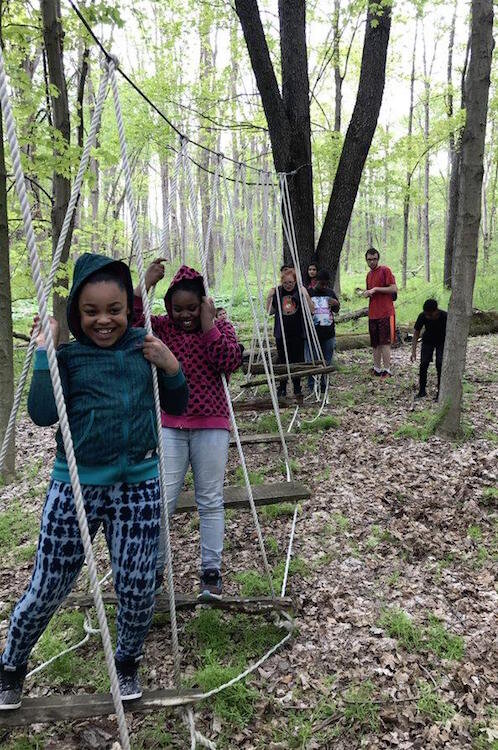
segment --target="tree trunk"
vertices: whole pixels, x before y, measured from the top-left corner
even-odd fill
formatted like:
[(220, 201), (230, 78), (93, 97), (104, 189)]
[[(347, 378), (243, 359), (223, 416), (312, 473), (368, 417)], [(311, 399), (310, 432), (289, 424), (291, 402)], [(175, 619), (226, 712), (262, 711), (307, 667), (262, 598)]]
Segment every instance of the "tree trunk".
[(434, 45), (432, 58), (430, 66), (427, 65), (427, 56), (425, 32), (423, 33), (423, 57), (424, 79), (424, 137), (425, 149), (424, 172), (424, 192), (423, 215), (424, 255), (425, 278), (426, 282), (430, 282), (430, 229), (429, 204), (430, 155), (429, 138), (430, 116), (430, 101), (431, 81), (433, 66), (435, 58), (438, 39), (434, 40)]
[[(401, 264), (402, 266), (402, 289), (406, 288), (407, 278), (408, 256), (409, 221), (411, 190), (411, 183), (413, 172), (408, 164), (406, 179), (406, 183), (403, 204), (403, 240)], [(410, 83), (410, 98), (408, 124), (408, 152), (411, 153), (411, 141), (413, 128), (414, 90), (415, 77), (416, 55), (416, 50), (419, 18), (417, 14), (413, 47), (412, 54), (412, 61)]]
[(340, 0), (334, 0), (333, 29), (333, 35), (332, 54), (334, 70), (335, 94), (334, 132), (341, 133), (342, 88), (343, 78), (340, 71), (340, 48), (339, 44), (340, 40), (339, 26), (340, 10)]
[(235, 6), (241, 24), (267, 121), (272, 149), (274, 165), (277, 172), (295, 172), (288, 180), (289, 192), (298, 250), (302, 268), (306, 267), (314, 254), (314, 217), (311, 158), (311, 137), (309, 99), (309, 87), (305, 25), (305, 3), (301, 0), (279, 0), (280, 42), (282, 77), (282, 94), (280, 92), (270, 56), (256, 0), (235, 0)]
[[(54, 145), (54, 153), (56, 157), (62, 156), (70, 144), (70, 121), (68, 99), (63, 60), (63, 39), (64, 35), (61, 23), (60, 0), (40, 0), (44, 42), (47, 55), (49, 82), (58, 94), (50, 96), (53, 116), (53, 127), (59, 132), (64, 148)], [(53, 175), (53, 204), (51, 217), (52, 231), (52, 247), (55, 251), (70, 197), (71, 189), (70, 180), (55, 169)], [(60, 342), (68, 341), (69, 333), (66, 316), (67, 295), (60, 295), (56, 289), (68, 288), (67, 272), (57, 277), (53, 297), (53, 312), (60, 325)], [(73, 224), (72, 220), (60, 262), (65, 265), (69, 257)]]
[[(91, 177), (89, 198), (91, 219), (91, 237), (90, 244), (92, 252), (98, 252), (100, 246), (99, 229), (99, 211), (100, 189), (100, 177), (99, 162), (95, 156), (91, 155), (89, 161), (89, 173)], [(91, 76), (88, 76), (87, 96), (87, 100), (89, 108), (89, 118), (91, 122), (93, 118), (95, 103), (95, 96)], [(95, 147), (98, 150), (100, 144), (98, 134), (97, 133)]]
[[(452, 276), (453, 260), (456, 237), (457, 216), (459, 200), (459, 195), (461, 159), (461, 147), (462, 129), (454, 135), (454, 148), (450, 155), (450, 180), (448, 194), (447, 225), (445, 243), (444, 272), (444, 285), (448, 288), (452, 288)], [(468, 58), (470, 50), (470, 36), (467, 45), (465, 64), (462, 71), (461, 84), (461, 109), (465, 109), (466, 105), (465, 78)]]
[(443, 404), (442, 417), (439, 429), (448, 435), (457, 435), (460, 431), (462, 392), (462, 381), (465, 369), (467, 341), (472, 310), (472, 300), (476, 269), (479, 228), (481, 213), (481, 195), (483, 175), (483, 162), (493, 41), (493, 0), (472, 0), (472, 19), (470, 60), (465, 85), (467, 116), (462, 138), (462, 157), (455, 248), (453, 263), (452, 292), (450, 301), (443, 364), (440, 396), (439, 401)]
[(317, 249), (318, 261), (321, 266), (329, 268), (334, 279), (347, 229), (358, 190), (364, 165), (376, 127), (384, 89), (387, 51), (391, 20), (391, 9), (389, 4), (381, 9), (377, 3), (369, 2), (357, 98), (349, 126), (345, 138), (323, 227)]

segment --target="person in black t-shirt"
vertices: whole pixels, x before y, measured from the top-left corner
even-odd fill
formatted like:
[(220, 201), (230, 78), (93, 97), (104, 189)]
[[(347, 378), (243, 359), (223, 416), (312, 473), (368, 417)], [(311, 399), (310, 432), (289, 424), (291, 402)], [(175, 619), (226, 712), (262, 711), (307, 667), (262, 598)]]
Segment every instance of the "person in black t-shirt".
[[(284, 336), (289, 363), (304, 362), (304, 338), (305, 332), (300, 292), (297, 283), (295, 270), (285, 267), (281, 274), (281, 285), (270, 290), (267, 296), (267, 309), (269, 313), (275, 315), (274, 332), (279, 364), (285, 364), (285, 357)], [(302, 394), (300, 378), (292, 378), (295, 397), (302, 401)], [(286, 396), (286, 380), (280, 380), (278, 388), (278, 397)], [(301, 295), (312, 312), (313, 306), (306, 290), (301, 287)], [(279, 295), (282, 314), (283, 330), (281, 324), (277, 294)]]
[[(320, 270), (317, 275), (317, 285), (313, 288), (308, 290), (314, 305), (313, 320), (322, 352), (314, 352), (313, 358), (309, 345), (305, 341), (305, 362), (311, 362), (320, 358), (322, 354), (327, 366), (331, 364), (335, 348), (335, 332), (334, 313), (339, 310), (340, 304), (336, 295), (330, 285), (330, 273), (326, 270)], [(321, 380), (321, 392), (325, 392), (326, 376), (322, 373)], [(308, 381), (309, 390), (313, 390), (313, 377), (309, 376)]]
[(447, 320), (447, 312), (439, 309), (437, 301), (433, 299), (429, 299), (424, 302), (423, 311), (418, 317), (414, 327), (412, 346), (411, 361), (416, 362), (417, 344), (422, 328), (424, 328), (421, 351), (419, 378), (419, 390), (415, 398), (422, 398), (426, 396), (427, 372), (435, 350), (436, 354), (435, 361), (437, 373), (437, 393), (434, 400), (438, 400)]

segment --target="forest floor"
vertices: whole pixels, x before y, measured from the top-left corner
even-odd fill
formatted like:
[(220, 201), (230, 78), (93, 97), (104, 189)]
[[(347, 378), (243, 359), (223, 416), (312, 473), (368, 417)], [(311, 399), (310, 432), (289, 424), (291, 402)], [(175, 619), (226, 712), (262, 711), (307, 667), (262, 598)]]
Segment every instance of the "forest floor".
[[(311, 750), (370, 748), (498, 750), (498, 598), (496, 590), (498, 551), (497, 479), (498, 451), (498, 336), (470, 339), (465, 387), (465, 438), (455, 443), (430, 434), (435, 405), (431, 400), (413, 403), (417, 367), (409, 363), (409, 346), (394, 351), (394, 378), (380, 382), (369, 375), (370, 352), (357, 350), (339, 355), (340, 370), (333, 374), (327, 417), (305, 430), (289, 446), (295, 477), (310, 486), (313, 496), (300, 507), (287, 593), (294, 600), (297, 631), (294, 638), (241, 684), (195, 709), (198, 728), (222, 749)], [(39, 429), (23, 416), (17, 430), (19, 481), (2, 488), (0, 502), (0, 643), (4, 641), (11, 607), (28, 582), (35, 550), (38, 522), (54, 453), (52, 428)], [(234, 676), (284, 636), (269, 619), (203, 609), (178, 615), (184, 684), (208, 689)], [(111, 748), (117, 737), (115, 717), (11, 731), (0, 730), (0, 746), (6, 750)], [(266, 590), (251, 513), (227, 511), (224, 592), (252, 595)], [(30, 681), (26, 690), (33, 695), (106, 689), (107, 680), (99, 641), (95, 638)], [(178, 712), (128, 716), (133, 749), (190, 747), (188, 735)], [(197, 517), (178, 516), (172, 522), (175, 582), (179, 591), (190, 593), (197, 587), (199, 548)], [(143, 672), (144, 688), (168, 687), (173, 683), (168, 618), (157, 614), (147, 641)], [(281, 581), (293, 508), (283, 505), (260, 511), (276, 585)], [(33, 666), (83, 636), (83, 614), (66, 608), (57, 615), (33, 654)], [(276, 443), (247, 450), (253, 482), (283, 480), (281, 454)], [(275, 428), (273, 417), (264, 416), (242, 427), (265, 432)], [(235, 450), (231, 453), (227, 484), (241, 480)], [(102, 537), (96, 541), (101, 572), (108, 570)], [(431, 367), (429, 386), (434, 391), (434, 372)]]

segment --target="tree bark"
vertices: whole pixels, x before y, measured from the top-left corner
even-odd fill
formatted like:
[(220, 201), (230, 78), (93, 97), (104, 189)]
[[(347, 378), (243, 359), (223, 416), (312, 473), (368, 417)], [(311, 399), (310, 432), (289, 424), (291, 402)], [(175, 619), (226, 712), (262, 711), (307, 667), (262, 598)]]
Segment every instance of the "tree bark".
[(450, 300), (439, 402), (443, 405), (440, 431), (453, 436), (461, 432), (462, 381), (465, 368), (468, 335), (472, 310), (472, 301), (476, 270), (479, 229), (481, 214), (481, 195), (483, 175), (483, 161), (493, 43), (493, 0), (472, 0), (471, 53), (465, 84), (465, 95), (467, 116), (462, 138), (462, 157), (455, 248), (453, 263), (452, 292)]
[[(460, 178), (462, 128), (454, 135), (454, 148), (450, 155), (450, 180), (448, 194), (447, 225), (445, 243), (444, 272), (444, 285), (448, 288), (452, 288), (452, 272), (456, 233)], [(466, 60), (462, 71), (461, 88), (461, 101), (460, 105), (461, 109), (465, 109), (466, 105), (465, 96), (465, 79), (468, 57), (470, 49), (470, 36), (469, 39), (466, 54)]]
[[(304, 0), (279, 0), (280, 40), (282, 78), (282, 94), (280, 92), (273, 67), (256, 0), (236, 0), (235, 7), (241, 24), (267, 121), (272, 149), (274, 165), (277, 172), (295, 172), (288, 180), (289, 192), (298, 250), (302, 268), (306, 267), (314, 254), (314, 216), (311, 157), (311, 137), (309, 99), (309, 87)], [(285, 253), (289, 259), (288, 248)]]
[[(409, 217), (410, 212), (411, 182), (413, 172), (408, 165), (406, 177), (406, 183), (403, 204), (403, 234), (402, 259), (402, 289), (406, 288), (407, 277), (408, 255)], [(408, 150), (411, 151), (411, 141), (413, 129), (414, 91), (415, 75), (416, 51), (419, 18), (417, 14), (412, 55), (412, 61), (410, 83), (410, 99), (408, 123)]]
[[(54, 155), (56, 159), (60, 158), (70, 143), (70, 118), (63, 58), (63, 39), (64, 35), (60, 19), (61, 15), (60, 0), (40, 0), (44, 42), (47, 56), (48, 72), (50, 84), (59, 92), (56, 96), (51, 96), (51, 104), (53, 116), (53, 127), (59, 132), (64, 145), (62, 149), (54, 145)], [(71, 191), (70, 181), (56, 165), (53, 174), (53, 204), (51, 217), (52, 231), (52, 247), (54, 253), (59, 238)], [(57, 288), (68, 288), (67, 271), (57, 277), (53, 298), (53, 312), (60, 325), (60, 342), (68, 341), (69, 331), (67, 326), (66, 311), (67, 296), (58, 294)], [(72, 220), (61, 258), (61, 264), (65, 264), (69, 257), (74, 222)]]
[(329, 268), (334, 279), (347, 229), (358, 190), (363, 169), (376, 127), (384, 89), (387, 52), (391, 21), (391, 9), (389, 5), (380, 9), (377, 3), (369, 2), (357, 98), (349, 126), (345, 138), (323, 227), (317, 248), (318, 261), (321, 266)]

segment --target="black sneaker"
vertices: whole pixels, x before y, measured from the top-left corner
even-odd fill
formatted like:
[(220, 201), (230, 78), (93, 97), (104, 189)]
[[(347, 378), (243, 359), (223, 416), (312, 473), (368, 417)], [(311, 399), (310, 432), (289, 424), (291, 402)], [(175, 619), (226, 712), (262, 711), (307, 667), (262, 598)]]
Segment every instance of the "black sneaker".
[(119, 685), (120, 692), (122, 701), (138, 699), (142, 696), (142, 691), (138, 674), (138, 665), (141, 658), (131, 658), (122, 660), (115, 659), (115, 662)]
[(221, 599), (222, 589), (222, 578), (218, 569), (208, 569), (201, 574), (200, 581), (200, 589), (198, 598), (214, 598)]
[(16, 668), (10, 668), (0, 663), (0, 710), (12, 710), (20, 707), (22, 700), (22, 689), (27, 669), (26, 665)]
[(418, 392), (415, 396), (415, 398), (416, 400), (424, 398), (428, 395), (426, 393), (425, 391), (423, 392)]

